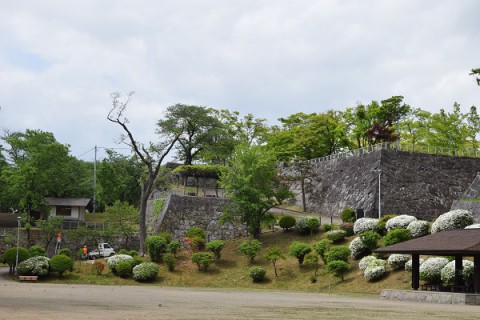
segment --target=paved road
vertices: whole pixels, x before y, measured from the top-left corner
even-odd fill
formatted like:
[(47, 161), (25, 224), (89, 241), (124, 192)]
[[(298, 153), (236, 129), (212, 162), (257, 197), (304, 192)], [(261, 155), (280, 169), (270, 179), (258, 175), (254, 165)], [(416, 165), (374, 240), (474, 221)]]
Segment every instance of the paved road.
[(454, 319), (471, 320), (479, 318), (480, 307), (420, 304), (390, 301), (373, 298), (366, 298), (307, 293), (256, 291), (246, 291), (188, 288), (169, 288), (154, 286), (103, 286), (81, 285), (59, 285), (36, 283), (20, 283), (11, 281), (6, 277), (0, 277), (0, 319), (47, 319), (51, 320), (82, 319), (261, 319), (364, 319), (372, 320), (379, 319), (420, 319), (425, 320)]

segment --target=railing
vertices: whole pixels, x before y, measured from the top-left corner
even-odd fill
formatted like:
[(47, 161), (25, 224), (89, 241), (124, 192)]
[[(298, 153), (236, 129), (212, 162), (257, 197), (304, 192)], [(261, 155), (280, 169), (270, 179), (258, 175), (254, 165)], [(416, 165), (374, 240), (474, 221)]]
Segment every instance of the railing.
[(362, 148), (337, 153), (327, 156), (308, 160), (309, 163), (318, 163), (338, 159), (347, 158), (355, 156), (358, 156), (374, 152), (380, 150), (392, 150), (416, 153), (450, 156), (463, 157), (471, 157), (476, 158), (480, 157), (480, 153), (479, 150), (475, 149), (464, 148), (460, 149), (443, 147), (407, 144), (403, 143), (398, 144), (394, 142), (392, 143), (383, 143), (369, 146)]

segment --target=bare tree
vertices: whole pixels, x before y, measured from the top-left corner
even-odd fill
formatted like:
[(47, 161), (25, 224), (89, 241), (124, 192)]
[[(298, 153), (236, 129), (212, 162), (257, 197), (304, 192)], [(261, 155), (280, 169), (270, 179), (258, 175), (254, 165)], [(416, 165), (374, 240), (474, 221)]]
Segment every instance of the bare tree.
[(124, 115), (125, 111), (133, 96), (134, 92), (130, 92), (125, 99), (121, 99), (122, 95), (118, 92), (111, 93), (112, 103), (112, 108), (108, 114), (107, 118), (108, 120), (121, 126), (127, 135), (122, 134), (121, 141), (131, 147), (133, 151), (139, 158), (146, 169), (141, 178), (141, 190), (139, 214), (140, 238), (140, 245), (139, 250), (140, 254), (145, 254), (146, 226), (146, 210), (147, 202), (153, 190), (154, 185), (159, 173), (161, 165), (164, 159), (168, 154), (178, 140), (178, 136), (164, 136), (164, 141), (160, 143), (156, 144), (149, 142), (148, 147), (136, 140), (127, 125), (129, 121)]

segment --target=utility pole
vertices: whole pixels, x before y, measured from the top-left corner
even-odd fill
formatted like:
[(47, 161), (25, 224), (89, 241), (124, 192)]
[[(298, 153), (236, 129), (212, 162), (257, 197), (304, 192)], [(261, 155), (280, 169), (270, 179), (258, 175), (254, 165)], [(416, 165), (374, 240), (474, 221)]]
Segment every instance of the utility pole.
[(382, 171), (381, 169), (377, 169), (373, 171), (377, 173), (378, 173), (378, 219), (382, 218), (381, 217), (381, 175)]
[(93, 215), (95, 218), (96, 208), (96, 172), (97, 154), (97, 145), (95, 145), (94, 151), (95, 149), (94, 156), (94, 171), (93, 182), (94, 186), (93, 195)]

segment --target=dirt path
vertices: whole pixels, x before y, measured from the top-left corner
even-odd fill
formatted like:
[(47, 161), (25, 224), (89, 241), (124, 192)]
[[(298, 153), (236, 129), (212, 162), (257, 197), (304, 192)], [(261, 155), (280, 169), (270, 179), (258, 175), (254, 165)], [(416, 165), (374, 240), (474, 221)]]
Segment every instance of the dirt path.
[[(453, 319), (479, 319), (480, 307), (406, 303), (378, 299), (308, 293), (257, 291), (242, 291), (215, 289), (181, 288), (168, 288), (148, 286), (102, 286), (80, 285), (59, 285), (36, 283), (20, 283), (11, 281), (6, 277), (0, 276), (0, 319), (47, 319), (51, 320), (80, 319), (259, 319), (364, 319), (372, 320), (379, 319), (420, 319), (424, 320)], [(1, 273), (9, 269), (2, 268)]]

